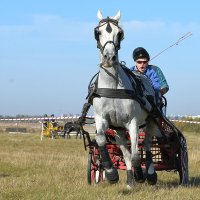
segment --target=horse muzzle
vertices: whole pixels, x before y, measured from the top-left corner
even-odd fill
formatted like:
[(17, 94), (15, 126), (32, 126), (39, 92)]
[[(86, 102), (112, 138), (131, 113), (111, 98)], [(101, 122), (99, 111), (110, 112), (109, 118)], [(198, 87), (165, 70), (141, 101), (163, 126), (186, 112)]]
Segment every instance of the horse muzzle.
[(108, 68), (112, 67), (117, 64), (119, 63), (118, 60), (118, 59), (117, 55), (112, 55), (104, 54), (102, 57), (102, 65), (103, 67)]

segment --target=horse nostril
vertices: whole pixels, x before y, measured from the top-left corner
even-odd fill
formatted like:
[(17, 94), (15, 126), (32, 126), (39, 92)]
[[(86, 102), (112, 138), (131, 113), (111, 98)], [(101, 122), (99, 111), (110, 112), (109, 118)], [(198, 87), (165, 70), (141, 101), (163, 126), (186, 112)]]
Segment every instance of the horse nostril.
[(109, 61), (113, 61), (111, 62), (116, 61), (117, 58), (116, 55), (112, 55), (104, 54), (104, 60)]
[(116, 56), (113, 56), (112, 59), (112, 61), (115, 61), (116, 60)]

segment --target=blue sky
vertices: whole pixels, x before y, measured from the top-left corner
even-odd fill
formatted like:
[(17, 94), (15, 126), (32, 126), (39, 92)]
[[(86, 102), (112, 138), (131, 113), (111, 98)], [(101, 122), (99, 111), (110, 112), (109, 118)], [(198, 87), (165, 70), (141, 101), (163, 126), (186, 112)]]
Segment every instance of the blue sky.
[(85, 101), (89, 82), (93, 75), (98, 71), (99, 55), (99, 51), (96, 47), (96, 42), (94, 38), (93, 31), (98, 22), (96, 15), (99, 8), (105, 17), (110, 16), (114, 16), (120, 9), (122, 16), (120, 21), (125, 33), (125, 38), (122, 42), (119, 57), (121, 61), (125, 61), (128, 67), (133, 66), (132, 53), (133, 49), (139, 46), (145, 47), (152, 57), (161, 51), (174, 43), (182, 36), (188, 32), (192, 32), (192, 36), (183, 41), (178, 45), (172, 47), (150, 62), (161, 67), (167, 79), (170, 86), (170, 90), (166, 96), (168, 100), (168, 105), (167, 114), (196, 115), (200, 114), (200, 95), (199, 91), (200, 81), (200, 66), (198, 61), (199, 57), (200, 39), (200, 17), (199, 13), (200, 1), (159, 1), (107, 0), (86, 0), (82, 1), (50, 0), (1, 0), (0, 13), (0, 90), (1, 94), (0, 103), (0, 115), (11, 115), (24, 114), (33, 115), (54, 114), (59, 117), (62, 114), (79, 114)]

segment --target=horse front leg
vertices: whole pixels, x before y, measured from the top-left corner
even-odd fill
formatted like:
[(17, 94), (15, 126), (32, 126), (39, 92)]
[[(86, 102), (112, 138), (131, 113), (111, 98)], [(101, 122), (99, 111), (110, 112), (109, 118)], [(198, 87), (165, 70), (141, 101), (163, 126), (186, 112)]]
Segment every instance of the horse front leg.
[(127, 186), (128, 188), (132, 188), (133, 187), (135, 183), (134, 178), (132, 167), (131, 158), (131, 154), (127, 144), (127, 140), (128, 142), (126, 135), (126, 131), (124, 130), (119, 130), (117, 131), (116, 132), (115, 137), (117, 144), (119, 144), (121, 150), (123, 155), (123, 157), (125, 161), (127, 173)]
[(140, 183), (144, 182), (145, 179), (144, 178), (143, 171), (141, 167), (141, 162), (140, 155), (138, 151), (138, 141), (139, 127), (137, 121), (138, 120), (132, 120), (132, 122), (130, 126), (129, 127), (129, 132), (131, 143), (131, 153), (132, 151), (131, 157), (132, 165), (134, 168), (134, 175), (135, 181)]
[(118, 172), (117, 169), (113, 168), (113, 164), (110, 157), (108, 150), (106, 146), (106, 141), (105, 132), (107, 128), (108, 127), (104, 124), (100, 122), (97, 122), (99, 120), (96, 120), (96, 124), (97, 131), (96, 136), (95, 138), (99, 148), (99, 152), (102, 160), (102, 164), (105, 170), (105, 176), (109, 183), (113, 184), (118, 182), (119, 178)]

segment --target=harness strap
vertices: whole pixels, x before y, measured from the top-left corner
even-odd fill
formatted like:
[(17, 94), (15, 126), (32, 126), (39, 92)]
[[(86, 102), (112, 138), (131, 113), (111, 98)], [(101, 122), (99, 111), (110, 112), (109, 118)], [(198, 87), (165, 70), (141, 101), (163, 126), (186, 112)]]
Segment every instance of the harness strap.
[(135, 92), (131, 90), (122, 89), (118, 89), (102, 88), (97, 88), (96, 92), (95, 92), (98, 96), (102, 97), (113, 98), (128, 99), (131, 99), (136, 97), (135, 94)]
[(101, 88), (97, 88), (97, 90), (95, 92), (95, 97), (102, 97), (111, 98), (128, 99), (135, 99), (141, 104), (144, 106), (146, 103), (143, 99), (139, 98), (135, 93), (135, 91), (123, 89), (117, 89)]

